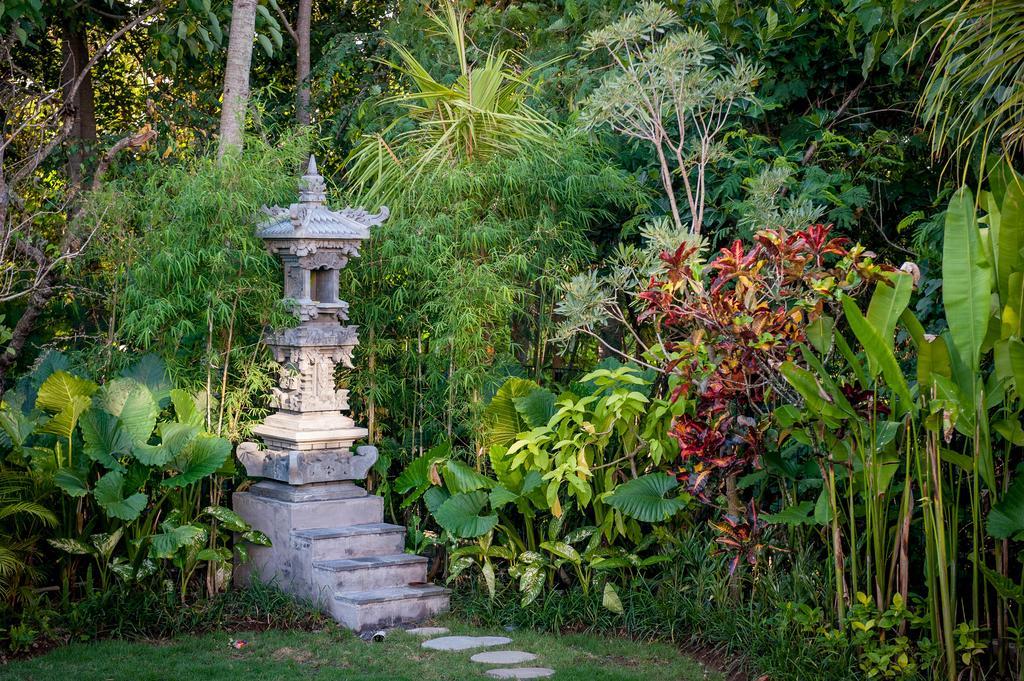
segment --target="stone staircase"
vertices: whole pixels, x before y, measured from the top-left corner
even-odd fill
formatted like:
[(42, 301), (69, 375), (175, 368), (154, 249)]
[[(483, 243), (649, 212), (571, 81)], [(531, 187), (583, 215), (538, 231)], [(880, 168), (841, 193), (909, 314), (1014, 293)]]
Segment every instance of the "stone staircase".
[(253, 486), (248, 492), (236, 493), (233, 500), (235, 509), (255, 527), (268, 534), (274, 546), (250, 548), (251, 562), (240, 566), (238, 577), (244, 582), (254, 578), (273, 583), (298, 596), (312, 599), (344, 626), (360, 632), (416, 623), (448, 609), (449, 590), (426, 582), (428, 561), (425, 557), (404, 553), (405, 530), (402, 526), (383, 523), (383, 500), (350, 483), (334, 483), (297, 487), (266, 481)]

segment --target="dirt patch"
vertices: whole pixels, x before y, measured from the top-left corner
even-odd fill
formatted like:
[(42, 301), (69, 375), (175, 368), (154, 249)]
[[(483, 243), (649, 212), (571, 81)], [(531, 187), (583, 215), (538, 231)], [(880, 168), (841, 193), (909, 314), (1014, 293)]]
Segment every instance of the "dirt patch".
[(316, 664), (317, 658), (308, 650), (285, 646), (274, 651), (271, 656), (276, 661), (282, 661), (289, 660), (304, 665)]

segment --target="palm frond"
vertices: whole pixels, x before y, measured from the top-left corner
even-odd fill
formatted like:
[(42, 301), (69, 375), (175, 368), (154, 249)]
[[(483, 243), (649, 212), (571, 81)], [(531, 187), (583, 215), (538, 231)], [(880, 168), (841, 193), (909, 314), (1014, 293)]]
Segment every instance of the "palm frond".
[(938, 34), (933, 65), (919, 105), (923, 118), (929, 124), (932, 150), (937, 155), (946, 153), (965, 170), (972, 159), (983, 161), (990, 152), (1000, 151), (1011, 154), (1021, 150), (1024, 137), (1024, 43), (1024, 0), (955, 0), (931, 17), (929, 34)]

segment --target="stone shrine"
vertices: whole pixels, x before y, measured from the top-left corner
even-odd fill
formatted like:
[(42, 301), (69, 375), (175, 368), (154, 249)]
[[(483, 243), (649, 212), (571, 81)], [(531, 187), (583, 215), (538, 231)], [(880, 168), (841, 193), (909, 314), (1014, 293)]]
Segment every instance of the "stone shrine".
[(341, 624), (358, 631), (416, 622), (448, 609), (448, 590), (426, 582), (427, 558), (404, 553), (405, 528), (383, 522), (383, 499), (369, 494), (352, 481), (364, 479), (379, 456), (374, 446), (352, 446), (368, 433), (347, 416), (349, 391), (336, 387), (335, 371), (338, 364), (352, 368), (352, 353), (358, 342), (357, 327), (348, 325), (348, 303), (339, 299), (339, 272), (370, 236), (370, 228), (389, 217), (386, 207), (375, 215), (350, 207), (336, 212), (327, 207), (324, 181), (312, 157), (300, 184), (300, 201), (287, 208), (268, 208), (269, 220), (258, 227), (256, 234), (283, 263), (285, 299), (300, 321), (296, 327), (267, 333), (265, 339), (281, 369), (271, 402), (275, 411), (253, 430), (265, 446), (250, 441), (239, 445), (236, 453), (250, 476), (266, 479), (233, 496), (234, 511), (272, 540), (272, 547), (249, 547), (251, 560), (238, 568), (237, 577), (243, 584), (256, 577), (302, 597), (314, 599)]

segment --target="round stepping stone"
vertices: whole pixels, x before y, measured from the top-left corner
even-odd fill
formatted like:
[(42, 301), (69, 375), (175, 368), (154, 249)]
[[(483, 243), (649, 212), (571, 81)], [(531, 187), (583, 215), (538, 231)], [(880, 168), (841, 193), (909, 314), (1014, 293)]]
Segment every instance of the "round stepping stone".
[(555, 673), (554, 669), (538, 667), (521, 667), (519, 668), (511, 668), (491, 669), (486, 672), (489, 677), (500, 679), (530, 679), (550, 677)]
[(528, 652), (509, 650), (501, 650), (497, 651), (488, 651), (475, 654), (470, 659), (474, 662), (486, 664), (513, 665), (531, 661), (537, 659), (537, 655)]
[(415, 628), (406, 629), (406, 633), (417, 636), (426, 637), (442, 636), (448, 634), (450, 630), (445, 627), (419, 627)]
[(489, 647), (511, 643), (511, 638), (496, 636), (483, 636), (479, 637), (467, 636), (446, 636), (444, 637), (436, 638), (425, 641), (421, 644), (423, 648), (434, 650), (451, 651), (459, 651), (477, 648)]

